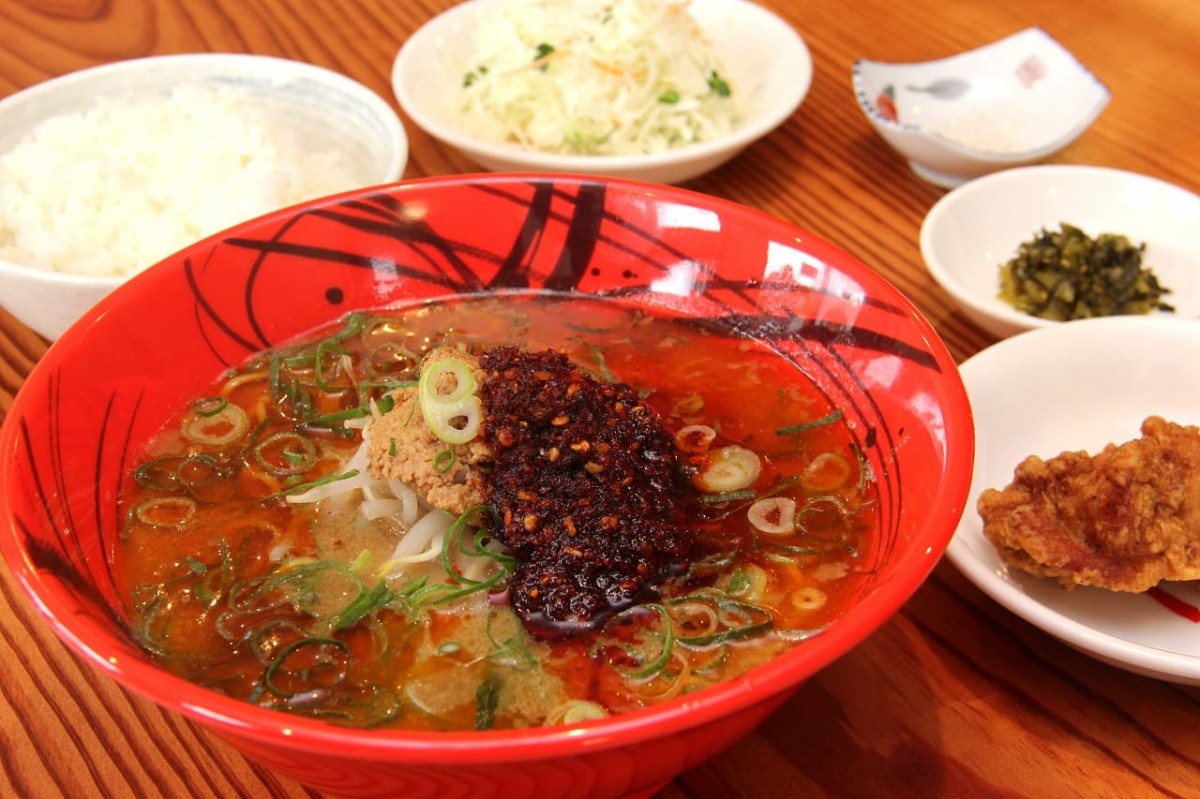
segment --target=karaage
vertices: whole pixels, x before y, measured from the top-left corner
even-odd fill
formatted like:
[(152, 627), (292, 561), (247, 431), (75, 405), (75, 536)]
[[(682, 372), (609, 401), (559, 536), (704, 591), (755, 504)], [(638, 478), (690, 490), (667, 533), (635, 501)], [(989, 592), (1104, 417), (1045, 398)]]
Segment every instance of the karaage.
[(1153, 415), (1142, 422), (1142, 437), (1119, 445), (1111, 444), (1092, 457), (1085, 452), (1065, 452), (1046, 461), (1031, 455), (1016, 468), (1013, 482), (1002, 490), (988, 489), (981, 494), (977, 506), (984, 522), (984, 533), (1008, 564), (1035, 575), (1056, 578), (1067, 588), (1085, 584), (1117, 591), (1141, 592), (1164, 580), (1200, 580), (1200, 428), (1175, 424)]

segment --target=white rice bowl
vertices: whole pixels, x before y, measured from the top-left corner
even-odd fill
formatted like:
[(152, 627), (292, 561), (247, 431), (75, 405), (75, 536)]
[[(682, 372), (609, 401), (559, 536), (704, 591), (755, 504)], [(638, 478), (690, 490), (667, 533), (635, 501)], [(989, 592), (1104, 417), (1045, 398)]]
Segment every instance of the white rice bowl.
[(0, 304), (46, 338), (55, 338), (79, 315), (125, 279), (190, 244), (240, 222), (307, 200), (401, 178), (407, 158), (407, 141), (395, 111), (374, 92), (340, 74), (304, 63), (258, 55), (200, 54), (135, 59), (76, 72), (37, 85), (0, 101)]

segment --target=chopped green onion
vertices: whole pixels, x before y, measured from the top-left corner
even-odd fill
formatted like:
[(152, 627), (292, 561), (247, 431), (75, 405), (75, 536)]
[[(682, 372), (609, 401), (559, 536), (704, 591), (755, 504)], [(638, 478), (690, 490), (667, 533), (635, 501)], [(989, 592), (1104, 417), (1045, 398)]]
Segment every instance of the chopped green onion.
[(790, 535), (796, 530), (796, 501), (789, 497), (768, 497), (760, 500), (751, 505), (747, 513), (748, 520), (759, 532), (769, 535)]
[(743, 568), (738, 567), (731, 572), (726, 589), (728, 593), (736, 595), (750, 588), (752, 584), (751, 579)]
[(349, 646), (339, 639), (328, 637), (307, 637), (294, 642), (283, 648), (266, 670), (264, 676), (264, 684), (271, 693), (284, 698), (298, 696), (301, 692), (295, 692), (284, 689), (277, 685), (275, 681), (276, 674), (286, 660), (298, 650), (309, 647), (332, 647), (342, 651), (347, 658), (349, 657)]
[(161, 529), (181, 529), (191, 522), (196, 513), (197, 507), (196, 501), (190, 498), (182, 497), (163, 497), (146, 501), (136, 507), (133, 514), (137, 520), (149, 526)]
[(359, 470), (353, 469), (343, 473), (333, 473), (309, 482), (294, 484), (270, 496), (275, 498), (302, 492), (306, 490), (338, 481), (352, 478), (358, 476)]
[(313, 467), (317, 460), (317, 447), (311, 440), (295, 432), (281, 431), (267, 437), (254, 446), (252, 451), (255, 461), (268, 472), (277, 476), (286, 476), (303, 474)]
[[(425, 422), (438, 438), (450, 444), (462, 444), (472, 440), (478, 434), (482, 419), (482, 402), (476, 393), (477, 385), (470, 366), (463, 360), (448, 356), (426, 365), (422, 370), (418, 385), (418, 397)], [(451, 377), (456, 384), (448, 393), (440, 393), (438, 386), (440, 379), (446, 376)]]
[(198, 416), (206, 417), (215, 415), (223, 410), (228, 403), (227, 398), (220, 396), (214, 396), (195, 401), (192, 405), (192, 411)]
[(776, 435), (783, 436), (793, 435), (831, 423), (843, 417), (841, 410), (835, 410), (818, 419), (807, 422), (801, 423), (780, 428), (775, 431)]
[(386, 582), (381, 580), (371, 591), (361, 591), (353, 601), (335, 615), (333, 630), (338, 630), (352, 626), (362, 618), (387, 606), (398, 596), (388, 588)]
[[(655, 677), (663, 671), (673, 656), (675, 637), (672, 620), (665, 605), (657, 603), (646, 603), (629, 608), (614, 616), (605, 624), (600, 637), (593, 646), (593, 652), (605, 646), (615, 645), (620, 647), (623, 653), (638, 664), (635, 668), (629, 669), (613, 666), (626, 678), (637, 681), (645, 680)], [(643, 639), (641, 648), (622, 643), (617, 639), (607, 640), (604, 635), (608, 630), (624, 623), (624, 620), (635, 614), (648, 612), (656, 613), (663, 633), (657, 634), (650, 631), (649, 625), (640, 625), (640, 634)], [(656, 653), (646, 640), (650, 638), (661, 639), (661, 649)]]
[(199, 575), (205, 573), (208, 567), (197, 559), (191, 556), (184, 556), (181, 562), (189, 568), (194, 574)]
[(719, 627), (711, 631), (695, 635), (678, 634), (676, 640), (680, 645), (693, 648), (702, 648), (744, 640), (764, 634), (773, 627), (774, 621), (769, 611), (756, 605), (709, 592), (696, 592), (686, 596), (667, 600), (665, 605), (678, 611), (693, 603), (701, 605), (715, 611)]
[(761, 473), (761, 459), (756, 453), (738, 445), (730, 445), (707, 452), (701, 471), (695, 476), (694, 481), (701, 490), (714, 494), (722, 494), (747, 489), (756, 482)]
[(345, 387), (335, 387), (326, 376), (324, 368), (327, 354), (332, 355), (334, 363), (340, 365), (342, 357), (348, 355), (347, 350), (329, 341), (322, 341), (316, 345), (316, 349), (313, 360), (314, 376), (314, 384), (323, 391), (330, 392), (344, 390)]
[(711, 90), (721, 97), (729, 97), (732, 93), (731, 87), (728, 83), (716, 70), (712, 70), (707, 79), (707, 84)]
[(733, 491), (701, 496), (699, 499), (702, 503), (715, 504), (752, 499), (756, 496), (756, 492), (752, 490), (745, 489), (741, 490)]
[(195, 415), (183, 425), (182, 432), (185, 437), (197, 443), (218, 446), (230, 444), (242, 438), (248, 429), (249, 423), (246, 413), (237, 405), (227, 404), (219, 410), (208, 413)]
[(481, 731), (491, 729), (494, 725), (496, 712), (499, 700), (500, 682), (493, 677), (488, 676), (478, 687), (476, 691), (476, 712), (475, 729)]
[(456, 460), (456, 456), (453, 450), (449, 449), (444, 449), (435, 456), (433, 464), (436, 471), (440, 474), (444, 474), (452, 468)]

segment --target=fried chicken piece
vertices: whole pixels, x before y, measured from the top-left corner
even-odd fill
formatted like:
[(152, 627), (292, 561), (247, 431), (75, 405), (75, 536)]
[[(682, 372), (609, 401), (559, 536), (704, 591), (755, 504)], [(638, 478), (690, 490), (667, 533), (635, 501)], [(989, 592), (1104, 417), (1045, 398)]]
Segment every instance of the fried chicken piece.
[(1152, 415), (1142, 423), (1142, 437), (1120, 445), (1110, 444), (1093, 457), (1084, 452), (1065, 452), (1046, 461), (1031, 455), (1016, 468), (1013, 482), (1003, 490), (988, 489), (981, 494), (977, 506), (984, 522), (983, 532), (1007, 563), (1029, 573), (1058, 579), (1064, 586), (1089, 585), (1117, 591), (1142, 592), (1163, 580), (1178, 581), (1200, 579), (1200, 428), (1181, 426)]

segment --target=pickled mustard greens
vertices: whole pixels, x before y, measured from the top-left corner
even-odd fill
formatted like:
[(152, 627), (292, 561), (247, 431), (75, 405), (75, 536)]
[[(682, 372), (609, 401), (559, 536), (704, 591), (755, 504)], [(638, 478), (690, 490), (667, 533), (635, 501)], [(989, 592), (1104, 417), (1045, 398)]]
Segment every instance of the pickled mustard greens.
[(1145, 314), (1155, 310), (1174, 311), (1173, 307), (1160, 299), (1171, 290), (1162, 286), (1151, 269), (1143, 267), (1144, 244), (1135, 245), (1124, 235), (1105, 233), (1093, 238), (1077, 227), (1062, 222), (1059, 231), (1042, 230), (1032, 239), (1021, 244), (1017, 256), (1000, 267), (1000, 298), (1017, 309), (1040, 318), (1058, 321), (1116, 315)]

